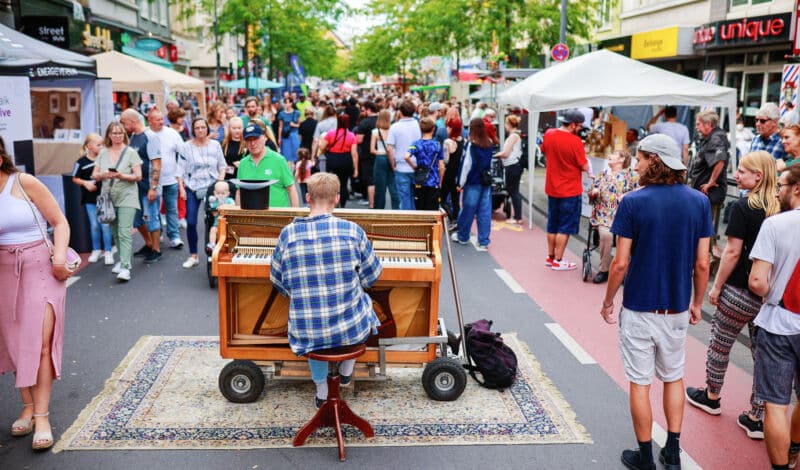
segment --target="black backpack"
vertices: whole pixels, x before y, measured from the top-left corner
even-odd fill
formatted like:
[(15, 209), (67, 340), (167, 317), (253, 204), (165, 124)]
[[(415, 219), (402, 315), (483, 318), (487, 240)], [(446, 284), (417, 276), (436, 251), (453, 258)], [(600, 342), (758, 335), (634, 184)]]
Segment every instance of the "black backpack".
[[(494, 333), (490, 331), (492, 321), (484, 319), (465, 325), (465, 332), (466, 344), (469, 354), (469, 363), (465, 366), (469, 371), (470, 375), (481, 385), (487, 388), (502, 390), (511, 386), (515, 381), (517, 370), (517, 359), (513, 350), (504, 343), (500, 333)], [(481, 374), (483, 381), (477, 379), (476, 372)]]

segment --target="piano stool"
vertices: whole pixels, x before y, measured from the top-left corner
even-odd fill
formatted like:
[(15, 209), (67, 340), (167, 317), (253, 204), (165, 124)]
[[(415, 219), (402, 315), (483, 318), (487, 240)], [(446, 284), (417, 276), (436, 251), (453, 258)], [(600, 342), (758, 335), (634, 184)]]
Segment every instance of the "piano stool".
[[(336, 376), (328, 374), (328, 398), (320, 407), (312, 419), (299, 430), (293, 441), (293, 447), (302, 446), (307, 438), (316, 430), (323, 427), (333, 427), (337, 438), (340, 462), (345, 460), (344, 440), (341, 427), (342, 424), (349, 424), (357, 428), (368, 438), (374, 438), (373, 428), (368, 422), (351, 411), (345, 400), (341, 399), (339, 395), (340, 377), (337, 372)], [(332, 349), (310, 352), (307, 357), (315, 360), (329, 362), (339, 362), (355, 358), (364, 354), (367, 347), (363, 344)]]

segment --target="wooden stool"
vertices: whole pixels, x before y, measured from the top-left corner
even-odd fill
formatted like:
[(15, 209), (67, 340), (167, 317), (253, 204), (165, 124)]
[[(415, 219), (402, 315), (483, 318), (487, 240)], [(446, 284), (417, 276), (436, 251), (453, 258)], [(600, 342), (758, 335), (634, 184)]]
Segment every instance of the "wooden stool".
[[(338, 373), (333, 376), (329, 374), (327, 378), (328, 388), (328, 398), (320, 407), (313, 418), (299, 430), (293, 441), (293, 447), (302, 446), (307, 438), (316, 430), (322, 427), (333, 427), (337, 438), (340, 461), (345, 461), (344, 441), (341, 428), (341, 424), (349, 424), (357, 428), (368, 438), (374, 438), (374, 432), (370, 424), (350, 410), (345, 400), (339, 397), (340, 378)], [(333, 349), (310, 352), (307, 357), (315, 360), (327, 362), (339, 362), (355, 358), (362, 355), (366, 349), (365, 344), (361, 344)]]

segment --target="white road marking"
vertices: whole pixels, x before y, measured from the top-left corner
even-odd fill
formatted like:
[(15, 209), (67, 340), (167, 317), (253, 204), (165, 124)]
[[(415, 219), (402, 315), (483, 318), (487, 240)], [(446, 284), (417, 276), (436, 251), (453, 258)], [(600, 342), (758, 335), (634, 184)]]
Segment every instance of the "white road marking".
[(557, 323), (546, 323), (545, 325), (551, 332), (573, 355), (578, 361), (580, 363), (584, 365), (597, 364), (596, 360), (587, 352)]
[[(654, 421), (652, 427), (652, 438), (662, 449), (665, 445), (667, 437), (667, 433), (658, 423)], [(685, 470), (700, 470), (703, 468), (694, 461), (690, 455), (684, 450), (681, 451), (681, 468)]]
[(502, 279), (512, 292), (517, 293), (524, 293), (525, 291), (517, 281), (512, 277), (510, 273), (503, 269), (494, 269), (495, 273)]
[(82, 278), (79, 276), (71, 276), (73, 277), (69, 277), (66, 281), (66, 286), (69, 287), (76, 282)]

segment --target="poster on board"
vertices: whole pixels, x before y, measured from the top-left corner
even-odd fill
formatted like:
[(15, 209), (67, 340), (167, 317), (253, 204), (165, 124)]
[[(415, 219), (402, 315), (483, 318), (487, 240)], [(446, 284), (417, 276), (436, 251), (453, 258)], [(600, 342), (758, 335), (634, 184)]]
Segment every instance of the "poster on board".
[[(17, 160), (14, 149), (25, 141), (32, 142), (32, 125), (30, 91), (29, 79), (25, 77), (17, 77), (13, 76), (5, 77), (0, 76), (0, 133), (11, 156)], [(23, 157), (33, 158), (32, 155)]]

